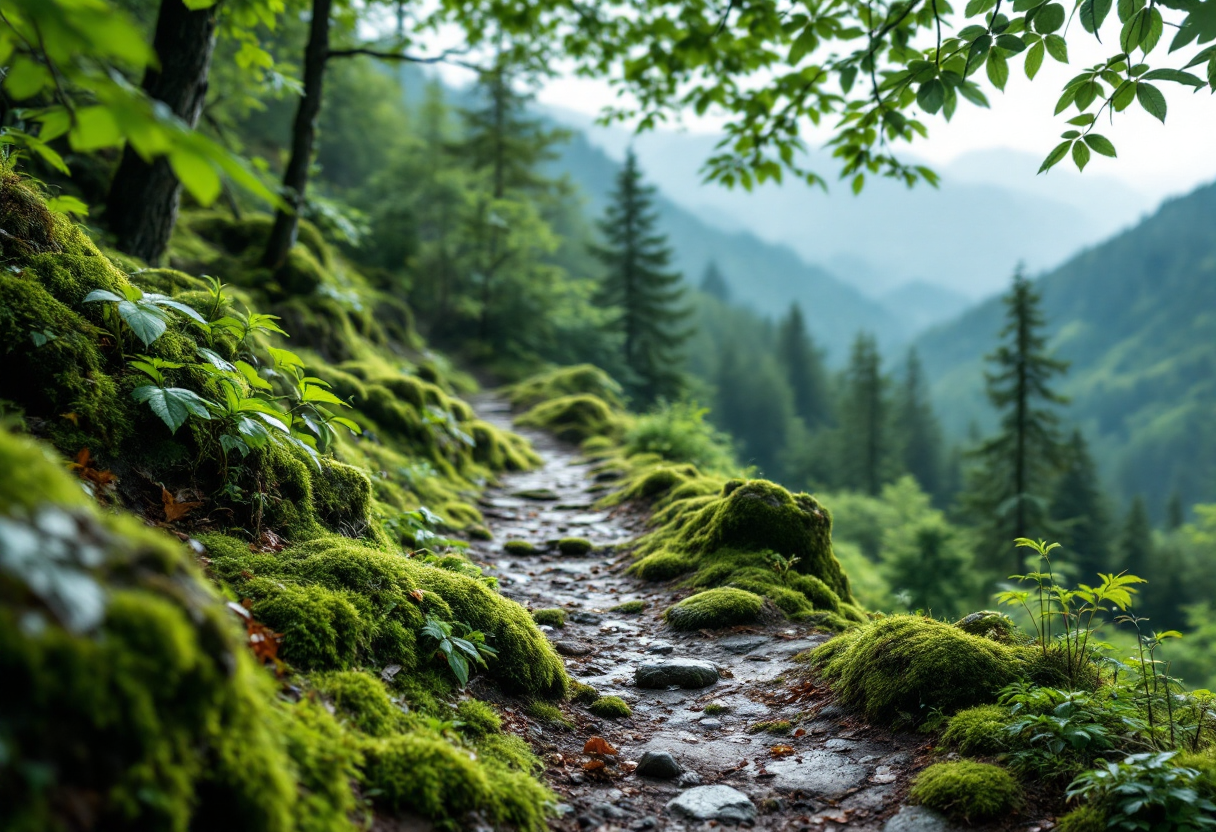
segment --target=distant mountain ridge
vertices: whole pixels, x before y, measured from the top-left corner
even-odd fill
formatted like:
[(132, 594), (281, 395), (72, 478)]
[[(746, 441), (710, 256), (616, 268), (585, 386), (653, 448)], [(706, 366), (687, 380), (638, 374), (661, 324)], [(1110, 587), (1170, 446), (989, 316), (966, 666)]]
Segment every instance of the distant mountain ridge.
[[(1158, 513), (1175, 489), (1187, 503), (1216, 500), (1216, 182), (1166, 202), (1143, 222), (1073, 257), (1058, 268), (1038, 278), (1051, 333), (1051, 345), (1072, 367), (1061, 389), (1073, 399), (1063, 416), (1083, 427), (1093, 442), (1098, 460), (1121, 499), (1142, 492)], [(987, 427), (993, 418), (982, 394), (982, 357), (994, 347), (1004, 310), (995, 297), (920, 336), (916, 342), (931, 380), (938, 409), (948, 430), (959, 436), (972, 421)]]

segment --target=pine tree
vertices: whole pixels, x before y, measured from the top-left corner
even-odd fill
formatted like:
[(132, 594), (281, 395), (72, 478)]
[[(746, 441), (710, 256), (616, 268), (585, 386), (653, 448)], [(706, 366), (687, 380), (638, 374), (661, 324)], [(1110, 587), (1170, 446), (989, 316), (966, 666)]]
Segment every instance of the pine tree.
[(881, 373), (881, 360), (874, 337), (862, 332), (856, 339), (845, 375), (845, 385), (841, 408), (841, 450), (844, 455), (840, 462), (842, 480), (847, 487), (877, 497), (884, 483), (891, 479), (891, 443), (889, 422), (888, 381)]
[(1135, 495), (1125, 517), (1118, 543), (1120, 569), (1147, 579), (1155, 558), (1154, 544), (1151, 524), (1143, 495)]
[(1099, 572), (1112, 572), (1114, 567), (1108, 530), (1109, 518), (1095, 465), (1083, 435), (1079, 430), (1074, 430), (1064, 460), (1064, 468), (1056, 483), (1049, 511), (1051, 519), (1059, 530), (1057, 537), (1063, 548), (1066, 562), (1073, 566), (1076, 580), (1092, 584)]
[(896, 411), (895, 423), (899, 436), (899, 448), (903, 469), (916, 478), (922, 489), (940, 501), (943, 497), (942, 442), (941, 427), (933, 411), (918, 353), (913, 347), (908, 353)]
[(729, 303), (732, 297), (730, 288), (715, 261), (710, 261), (706, 267), (699, 289), (704, 293), (724, 303)]
[(1166, 507), (1166, 529), (1171, 532), (1175, 531), (1185, 524), (1185, 511), (1181, 495), (1176, 488), (1171, 494)]
[(1014, 275), (1012, 287), (1003, 300), (1006, 310), (1006, 323), (1000, 334), (1002, 342), (986, 359), (993, 369), (985, 374), (988, 399), (1000, 414), (999, 433), (981, 444), (971, 455), (977, 465), (969, 479), (966, 506), (985, 534), (985, 547), (995, 559), (997, 552), (1006, 552), (1015, 571), (1020, 571), (1020, 557), (1011, 544), (1016, 537), (1048, 537), (1049, 523), (1045, 508), (1062, 449), (1055, 406), (1066, 401), (1052, 389), (1052, 380), (1066, 371), (1067, 363), (1049, 356), (1046, 347), (1045, 325), (1039, 292), (1020, 271)]
[(777, 359), (784, 371), (793, 396), (794, 412), (808, 429), (814, 430), (830, 424), (832, 415), (828, 383), (821, 350), (817, 349), (805, 326), (805, 322), (798, 304), (794, 303), (777, 327), (775, 351)]
[(717, 394), (711, 416), (715, 424), (732, 435), (740, 444), (740, 458), (747, 464), (754, 464), (771, 477), (781, 470), (782, 458), (787, 446), (787, 433), (793, 419), (792, 397), (780, 370), (770, 354), (746, 354), (727, 345), (720, 354), (716, 383)]
[(625, 164), (619, 173), (611, 201), (599, 226), (607, 245), (593, 247), (592, 251), (606, 267), (600, 293), (601, 303), (618, 310), (614, 328), (623, 338), (623, 358), (633, 378), (626, 379), (627, 387), (640, 405), (644, 406), (659, 398), (676, 396), (683, 385), (681, 348), (691, 333), (683, 325), (691, 313), (683, 304), (682, 274), (668, 270), (672, 253), (665, 236), (657, 230), (658, 216), (653, 204), (655, 189), (644, 184), (635, 154), (629, 149)]

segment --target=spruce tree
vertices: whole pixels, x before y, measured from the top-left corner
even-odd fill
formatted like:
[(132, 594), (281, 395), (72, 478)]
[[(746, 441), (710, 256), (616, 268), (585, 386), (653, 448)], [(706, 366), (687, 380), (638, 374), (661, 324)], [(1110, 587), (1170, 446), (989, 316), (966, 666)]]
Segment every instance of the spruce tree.
[(1133, 499), (1123, 523), (1119, 540), (1119, 554), (1120, 568), (1132, 574), (1148, 579), (1150, 569), (1156, 557), (1151, 524), (1143, 495), (1136, 495)]
[(706, 267), (700, 286), (700, 291), (724, 303), (729, 303), (732, 297), (730, 288), (715, 261), (710, 261)]
[(607, 245), (593, 247), (592, 251), (606, 268), (600, 291), (600, 302), (618, 311), (612, 328), (622, 336), (623, 359), (632, 377), (625, 379), (627, 388), (640, 405), (645, 406), (659, 398), (677, 396), (683, 384), (681, 348), (691, 334), (683, 325), (692, 312), (683, 305), (684, 290), (681, 274), (668, 270), (672, 255), (665, 236), (657, 229), (658, 215), (653, 205), (655, 189), (644, 184), (634, 151), (630, 150), (618, 175), (611, 201), (599, 226)]
[(1074, 567), (1074, 579), (1093, 585), (1098, 573), (1114, 571), (1109, 530), (1109, 518), (1095, 465), (1083, 435), (1079, 430), (1074, 430), (1064, 457), (1064, 468), (1056, 483), (1050, 506), (1050, 517), (1057, 529), (1057, 538), (1065, 552), (1065, 561)]
[(899, 438), (899, 450), (903, 469), (917, 480), (923, 490), (938, 500), (943, 499), (942, 440), (941, 427), (933, 411), (918, 353), (913, 347), (908, 353), (899, 397), (896, 406), (895, 423)]
[(794, 303), (779, 324), (776, 333), (776, 356), (785, 374), (793, 396), (794, 412), (808, 429), (815, 430), (830, 423), (832, 414), (828, 384), (822, 353), (815, 345), (806, 328), (804, 319), (798, 304)]
[(1015, 571), (1020, 571), (1020, 555), (1012, 545), (1015, 538), (1049, 536), (1049, 521), (1046, 508), (1062, 447), (1055, 407), (1066, 400), (1052, 389), (1053, 380), (1067, 370), (1067, 363), (1051, 357), (1047, 350), (1040, 294), (1020, 270), (1014, 276), (1012, 287), (1003, 300), (1006, 311), (1006, 324), (1000, 333), (1001, 345), (985, 358), (992, 369), (985, 373), (987, 398), (1000, 414), (999, 431), (970, 454), (977, 465), (969, 479), (966, 506), (985, 534), (985, 547), (994, 559), (1004, 551)]
[(842, 480), (847, 488), (877, 497), (884, 483), (891, 479), (891, 443), (889, 424), (888, 380), (881, 373), (881, 360), (875, 339), (867, 333), (860, 333), (855, 341), (845, 379), (841, 411), (841, 451), (844, 455), (840, 462)]

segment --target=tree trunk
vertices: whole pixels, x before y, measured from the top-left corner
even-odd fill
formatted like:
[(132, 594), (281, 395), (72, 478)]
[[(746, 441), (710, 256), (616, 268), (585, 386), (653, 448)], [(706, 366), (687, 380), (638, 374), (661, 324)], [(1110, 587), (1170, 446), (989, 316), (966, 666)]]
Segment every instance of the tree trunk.
[(299, 211), (303, 204), (316, 136), (316, 124), (321, 106), (325, 68), (329, 55), (329, 35), (332, 0), (313, 0), (309, 40), (306, 48), (303, 77), (303, 95), (299, 103), (293, 126), (291, 154), (283, 179), (283, 197), (291, 210), (277, 210), (262, 262), (268, 268), (277, 269), (282, 266), (297, 236)]
[[(161, 0), (153, 45), (160, 61), (160, 68), (148, 68), (143, 81), (143, 89), (152, 99), (162, 102), (191, 128), (195, 127), (203, 109), (211, 60), (216, 38), (218, 4), (195, 11), (188, 10), (182, 0)], [(106, 221), (116, 236), (117, 248), (154, 265), (164, 256), (177, 218), (180, 200), (181, 185), (164, 156), (147, 163), (128, 142), (111, 186), (107, 202)]]

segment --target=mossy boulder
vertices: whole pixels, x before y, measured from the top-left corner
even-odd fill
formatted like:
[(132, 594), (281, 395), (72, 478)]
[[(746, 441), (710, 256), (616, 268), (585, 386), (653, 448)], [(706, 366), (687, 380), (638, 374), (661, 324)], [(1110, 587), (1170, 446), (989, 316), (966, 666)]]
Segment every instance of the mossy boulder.
[(1109, 828), (1107, 812), (1101, 808), (1091, 805), (1082, 805), (1069, 812), (1060, 818), (1057, 827), (1057, 832), (1105, 832)]
[(987, 610), (972, 613), (955, 622), (955, 626), (967, 633), (987, 638), (1005, 644), (1011, 644), (1019, 641), (1020, 632), (1011, 618), (1003, 613)]
[(633, 564), (630, 568), (630, 573), (648, 581), (663, 581), (678, 577), (690, 571), (695, 568), (695, 561), (689, 557), (669, 552), (657, 552)]
[(994, 755), (1009, 749), (1011, 736), (1008, 727), (1014, 721), (1008, 709), (1003, 706), (992, 704), (963, 709), (950, 718), (942, 737), (943, 744), (967, 755)]
[(739, 589), (722, 587), (709, 590), (691, 596), (668, 608), (663, 617), (672, 627), (682, 630), (717, 628), (753, 623), (759, 619), (763, 610), (764, 600), (759, 595)]
[(624, 429), (624, 418), (597, 396), (583, 394), (563, 397), (540, 403), (515, 419), (515, 423), (520, 426), (548, 430), (560, 439), (577, 443), (594, 436), (619, 437)]
[(862, 711), (872, 722), (918, 724), (936, 710), (948, 714), (967, 707), (994, 702), (1001, 687), (1027, 675), (1036, 651), (1026, 648), (1013, 648), (964, 632), (944, 622), (915, 615), (893, 615), (843, 633), (810, 653), (809, 661), (819, 668), (842, 703)]
[(606, 373), (593, 365), (583, 364), (559, 368), (531, 377), (508, 388), (507, 395), (510, 402), (516, 409), (529, 409), (538, 404), (567, 396), (584, 395), (594, 396), (616, 409), (624, 408), (622, 387)]
[(584, 538), (569, 537), (560, 539), (557, 544), (557, 548), (561, 554), (571, 556), (582, 556), (588, 554), (593, 548), (592, 542)]
[(642, 612), (646, 609), (646, 602), (639, 600), (634, 600), (621, 603), (610, 608), (609, 611), (624, 614), (638, 614)]
[(565, 610), (558, 608), (547, 608), (532, 611), (532, 619), (539, 625), (546, 625), (560, 628), (565, 626), (567, 618), (567, 614)]
[(970, 823), (981, 822), (1007, 816), (1019, 807), (1022, 802), (1021, 790), (1014, 776), (999, 766), (966, 760), (933, 764), (920, 772), (913, 782), (909, 795), (913, 801), (945, 813), (950, 817)]
[(505, 542), (503, 548), (506, 553), (517, 556), (527, 556), (535, 553), (536, 547), (531, 543), (527, 541), (518, 539), (513, 539)]
[(588, 710), (598, 716), (605, 718), (624, 718), (632, 715), (632, 711), (628, 703), (618, 696), (604, 696), (596, 699), (588, 705)]

